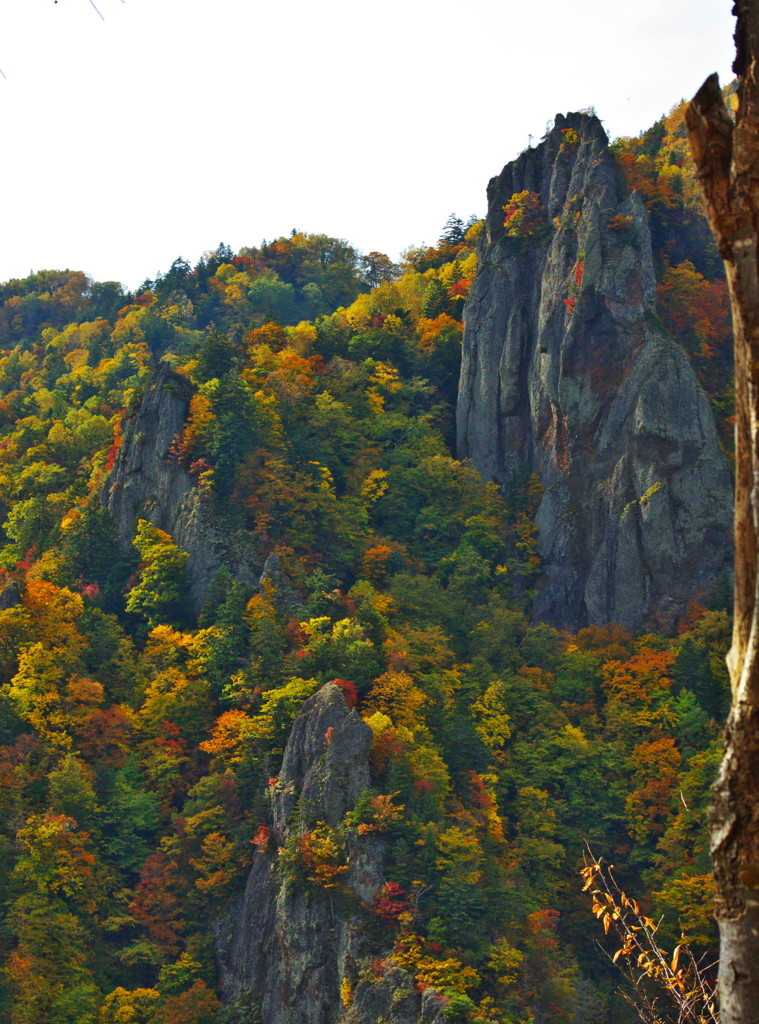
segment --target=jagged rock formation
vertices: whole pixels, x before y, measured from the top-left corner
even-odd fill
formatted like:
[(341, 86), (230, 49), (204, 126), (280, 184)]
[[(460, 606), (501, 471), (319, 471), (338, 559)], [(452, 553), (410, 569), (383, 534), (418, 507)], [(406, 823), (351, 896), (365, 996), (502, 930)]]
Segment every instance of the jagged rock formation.
[[(544, 490), (537, 517), (543, 580), (534, 607), (536, 618), (573, 628), (613, 621), (633, 630), (645, 624), (671, 630), (688, 601), (705, 601), (718, 581), (731, 573), (732, 486), (707, 399), (699, 387), (685, 353), (667, 337), (655, 313), (655, 282), (646, 212), (638, 195), (622, 196), (604, 130), (594, 115), (573, 114), (558, 118), (541, 146), (527, 151), (489, 183), (487, 224), (479, 245), (479, 270), (466, 305), (464, 345), (457, 414), (458, 456), (471, 458), (484, 476), (508, 487), (525, 471), (538, 473)], [(504, 226), (504, 207), (515, 194), (532, 192), (530, 217)]]
[(166, 363), (161, 362), (136, 412), (124, 421), (122, 442), (103, 490), (102, 501), (113, 515), (119, 540), (127, 547), (132, 543), (138, 518), (144, 518), (169, 534), (180, 549), (189, 553), (187, 568), (190, 584), (190, 599), (195, 613), (200, 611), (214, 577), (222, 566), (233, 575), (256, 587), (261, 570), (262, 558), (251, 538), (219, 521), (210, 500), (197, 489), (192, 478), (171, 454), (172, 443), (182, 434), (188, 413), (191, 391), (189, 382), (171, 371)]
[(21, 604), (21, 599), (20, 590), (17, 582), (11, 580), (0, 592), (0, 610), (7, 610)]
[(280, 612), (288, 616), (302, 618), (305, 614), (301, 598), (282, 569), (279, 555), (273, 552), (267, 556), (259, 582), (259, 589), (262, 594), (271, 593), (275, 605)]
[[(369, 833), (349, 841), (348, 870), (342, 892), (309, 886), (277, 873), (277, 854), (257, 852), (243, 894), (215, 927), (221, 993), (226, 1001), (259, 1013), (264, 1024), (372, 1024), (385, 1017), (389, 1024), (416, 1024), (418, 1020), (442, 1024), (442, 1002), (432, 988), (419, 996), (407, 971), (391, 966), (381, 978), (358, 980), (358, 967), (367, 947), (367, 912), (383, 885), (384, 844), (380, 838)], [(280, 848), (320, 823), (338, 826), (370, 784), (368, 757), (372, 741), (371, 730), (345, 702), (341, 689), (328, 683), (304, 703), (291, 730), (278, 780), (272, 792), (271, 830), (275, 846)], [(341, 984), (346, 978), (355, 994), (350, 1008), (342, 1006)]]
[[(241, 901), (225, 924), (226, 942), (220, 931), (221, 990), (227, 1000), (249, 998), (260, 1008), (265, 1024), (331, 1024), (338, 1019), (341, 1004), (340, 983), (348, 961), (355, 957), (359, 936), (354, 922), (344, 916), (335, 916), (332, 897), (326, 891), (308, 891), (278, 877), (273, 856), (258, 852)], [(345, 703), (340, 688), (329, 683), (303, 704), (288, 741), (280, 774), (272, 796), (272, 832), (277, 845), (283, 848), (291, 835), (300, 835), (320, 822), (336, 826), (369, 784), (368, 756), (371, 745), (371, 731)], [(371, 901), (382, 885), (382, 855), (376, 840), (353, 854), (346, 883), (359, 900)]]

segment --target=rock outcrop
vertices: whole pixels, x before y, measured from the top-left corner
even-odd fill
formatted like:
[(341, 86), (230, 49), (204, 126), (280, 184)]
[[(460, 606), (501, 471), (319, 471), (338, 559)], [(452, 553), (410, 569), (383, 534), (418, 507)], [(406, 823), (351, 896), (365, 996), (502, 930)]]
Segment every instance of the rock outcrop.
[[(341, 1006), (340, 983), (350, 963), (357, 958), (361, 934), (351, 914), (335, 912), (333, 895), (327, 890), (307, 889), (277, 875), (275, 855), (257, 851), (243, 897), (218, 930), (221, 990), (226, 1000), (247, 1000), (259, 1008), (265, 1024), (331, 1024), (339, 1019)], [(347, 708), (340, 688), (329, 683), (306, 701), (294, 723), (272, 799), (272, 833), (276, 845), (283, 848), (291, 837), (302, 835), (318, 823), (336, 826), (369, 786), (368, 756), (371, 746), (371, 732), (355, 711)], [(356, 899), (356, 905), (373, 900), (382, 885), (382, 852), (376, 839), (369, 837), (351, 855), (345, 883)]]
[(254, 589), (258, 583), (263, 560), (251, 537), (219, 520), (211, 499), (196, 488), (193, 479), (172, 455), (172, 445), (183, 432), (189, 409), (191, 390), (188, 381), (171, 371), (166, 363), (161, 362), (136, 412), (125, 419), (121, 444), (103, 490), (102, 501), (114, 517), (118, 537), (125, 547), (131, 546), (138, 518), (146, 519), (171, 536), (178, 547), (189, 554), (187, 569), (190, 582), (190, 601), (195, 613), (200, 611), (214, 577), (222, 566), (233, 576), (243, 580)]
[[(215, 929), (221, 994), (226, 1002), (246, 1008), (265, 1024), (374, 1024), (383, 1018), (390, 1024), (442, 1024), (444, 1000), (429, 988), (420, 997), (408, 972), (391, 964), (380, 977), (361, 978), (360, 966), (372, 949), (367, 923), (371, 918), (369, 907), (382, 888), (386, 852), (382, 837), (371, 833), (348, 840), (347, 872), (339, 889), (326, 889), (293, 878), (281, 870), (281, 850), (319, 825), (338, 826), (370, 784), (368, 758), (372, 742), (371, 731), (354, 710), (347, 707), (340, 687), (328, 683), (304, 703), (291, 730), (277, 782), (272, 791), (271, 850), (256, 852), (243, 895), (218, 922)], [(340, 991), (347, 986), (353, 999), (344, 1000)]]
[[(466, 305), (464, 345), (457, 414), (458, 455), (472, 460), (485, 477), (508, 488), (525, 472), (537, 473), (544, 489), (536, 520), (543, 579), (533, 608), (537, 618), (571, 628), (614, 621), (632, 630), (648, 624), (669, 631), (690, 601), (706, 601), (716, 584), (731, 572), (732, 485), (707, 398), (699, 387), (686, 354), (667, 336), (655, 312), (655, 281), (646, 211), (638, 195), (623, 196), (602, 126), (593, 115), (560, 116), (542, 144), (525, 152), (489, 183), (487, 223), (479, 244), (479, 269)], [(503, 208), (516, 196), (507, 228)]]

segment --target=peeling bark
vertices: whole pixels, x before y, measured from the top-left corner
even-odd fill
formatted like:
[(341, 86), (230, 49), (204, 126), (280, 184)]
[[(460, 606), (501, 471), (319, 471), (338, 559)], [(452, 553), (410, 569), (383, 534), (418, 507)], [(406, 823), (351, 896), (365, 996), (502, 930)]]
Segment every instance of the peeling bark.
[(732, 646), (728, 658), (733, 697), (726, 732), (724, 757), (715, 787), (711, 816), (711, 842), (716, 885), (715, 912), (720, 930), (720, 1014), (722, 1024), (759, 1024), (759, 601), (757, 564), (759, 529), (759, 104), (759, 3), (755, 0), (735, 0), (737, 57), (733, 67), (739, 79), (739, 104), (734, 125), (726, 111), (717, 75), (708, 78), (689, 106), (685, 117), (707, 215), (724, 261), (731, 300), (734, 333), (736, 405), (735, 604)]

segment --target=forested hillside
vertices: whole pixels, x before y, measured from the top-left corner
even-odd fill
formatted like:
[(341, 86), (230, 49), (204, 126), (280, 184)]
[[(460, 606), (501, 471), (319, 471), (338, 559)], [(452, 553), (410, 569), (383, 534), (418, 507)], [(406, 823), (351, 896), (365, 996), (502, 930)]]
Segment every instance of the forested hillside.
[[(617, 979), (595, 947), (596, 928), (578, 878), (585, 842), (616, 864), (619, 876), (661, 926), (661, 941), (672, 949), (683, 932), (698, 949), (711, 949), (710, 870), (704, 815), (730, 693), (724, 660), (730, 633), (727, 589), (706, 608), (693, 602), (670, 634), (630, 635), (614, 624), (567, 633), (534, 620), (531, 607), (542, 582), (534, 521), (541, 481), (530, 475), (502, 489), (453, 456), (463, 305), (477, 269), (476, 242), (483, 225), (451, 217), (435, 247), (410, 249), (398, 267), (380, 252), (362, 256), (342, 240), (299, 233), (235, 253), (222, 244), (193, 267), (181, 260), (133, 294), (72, 271), (46, 271), (0, 286), (0, 894), (1, 1018), (15, 1024), (233, 1024), (261, 1019), (244, 998), (221, 1005), (214, 943), (256, 857), (271, 856), (294, 890), (333, 897), (336, 915), (356, 911), (344, 880), (351, 851), (366, 836), (382, 843), (385, 882), (360, 908), (367, 943), (361, 960), (345, 974), (333, 1021), (349, 1014), (356, 985), (400, 966), (420, 992), (432, 985), (443, 995), (445, 1018), (492, 1024), (603, 1024), (629, 1012), (616, 994)], [(728, 303), (720, 263), (699, 210), (679, 106), (642, 136), (613, 144), (620, 187), (638, 190), (649, 213), (658, 282), (658, 317), (691, 358), (729, 448), (732, 408)], [(303, 702), (331, 681), (371, 728), (370, 786), (338, 825), (316, 822), (277, 851), (271, 816), (287, 735)], [(182, 402), (186, 415), (163, 465), (191, 499), (199, 534), (224, 538), (213, 573), (160, 526), (160, 492), (150, 495), (127, 543), (112, 499), (125, 485), (126, 450), (144, 452), (139, 410), (156, 388)]]

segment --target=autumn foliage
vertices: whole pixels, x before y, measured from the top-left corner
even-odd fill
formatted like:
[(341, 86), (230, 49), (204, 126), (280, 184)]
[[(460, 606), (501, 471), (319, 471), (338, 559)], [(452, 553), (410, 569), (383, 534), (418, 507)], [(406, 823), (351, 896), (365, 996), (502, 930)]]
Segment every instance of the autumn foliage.
[[(478, 224), (451, 217), (437, 245), (408, 250), (400, 267), (377, 251), (364, 258), (344, 241), (301, 232), (235, 253), (222, 245), (192, 266), (180, 260), (134, 295), (71, 272), (44, 272), (0, 286), (0, 896), (2, 902), (0, 1016), (14, 1024), (205, 1024), (249, 1009), (219, 1008), (211, 921), (243, 889), (250, 865), (267, 859), (291, 885), (365, 925), (367, 949), (342, 994), (346, 1008), (359, 981), (399, 964), (419, 990), (435, 985), (441, 1013), (481, 1024), (568, 1024), (607, 1019), (613, 998), (592, 960), (588, 929), (571, 896), (586, 837), (624, 859), (650, 915), (683, 913), (682, 926), (707, 945), (705, 803), (728, 689), (723, 660), (730, 626), (724, 608), (696, 609), (674, 637), (630, 636), (612, 623), (565, 634), (531, 620), (531, 600), (542, 582), (536, 518), (543, 494), (537, 475), (496, 488), (453, 454), (453, 417), (466, 297), (476, 273)], [(256, 571), (235, 573), (225, 564), (198, 601), (191, 560), (150, 503), (139, 512), (130, 545), (100, 500), (160, 360), (168, 362), (167, 385), (186, 397), (187, 416), (167, 452), (166, 471), (179, 474), (210, 521), (247, 539)], [(633, 140), (619, 147), (620, 168), (654, 211), (661, 320), (690, 354), (726, 421), (729, 364), (724, 285), (694, 248), (691, 222), (680, 247), (668, 216), (691, 211), (688, 170), (670, 117), (661, 150), (651, 155)], [(341, 823), (317, 823), (278, 848), (271, 811), (287, 736), (304, 701), (331, 682), (371, 730), (371, 785)], [(523, 191), (505, 205), (503, 232), (517, 250), (551, 230), (538, 195)], [(373, 895), (360, 900), (349, 884), (352, 858), (381, 847), (385, 876)], [(583, 256), (568, 271), (567, 315), (575, 314), (585, 278)], [(281, 572), (258, 582), (268, 554), (277, 554)], [(325, 759), (341, 737), (328, 728), (319, 745)], [(565, 132), (566, 152), (579, 143)]]

